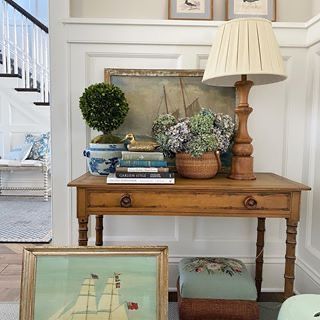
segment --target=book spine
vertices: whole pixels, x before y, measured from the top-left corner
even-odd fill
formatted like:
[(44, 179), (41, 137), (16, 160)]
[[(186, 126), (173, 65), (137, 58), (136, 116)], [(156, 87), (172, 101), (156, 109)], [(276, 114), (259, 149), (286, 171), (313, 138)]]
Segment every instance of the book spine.
[(167, 162), (165, 161), (157, 161), (139, 160), (119, 160), (119, 163), (120, 167), (167, 167)]
[(138, 160), (157, 161), (162, 161), (164, 160), (164, 156), (162, 153), (150, 152), (122, 152), (122, 160)]
[(160, 168), (152, 167), (116, 167), (116, 172), (124, 172), (122, 173), (129, 172), (135, 173), (138, 172), (151, 172), (155, 173), (160, 172), (169, 172), (169, 168), (167, 167), (158, 167)]
[(174, 184), (175, 182), (175, 178), (120, 178), (112, 177), (114, 178), (108, 177), (107, 178), (107, 183), (110, 184)]
[(174, 178), (174, 174), (173, 173), (165, 172), (156, 173), (150, 172), (125, 172), (127, 173), (121, 172), (116, 172), (116, 177), (119, 178), (152, 178), (156, 179), (165, 178)]

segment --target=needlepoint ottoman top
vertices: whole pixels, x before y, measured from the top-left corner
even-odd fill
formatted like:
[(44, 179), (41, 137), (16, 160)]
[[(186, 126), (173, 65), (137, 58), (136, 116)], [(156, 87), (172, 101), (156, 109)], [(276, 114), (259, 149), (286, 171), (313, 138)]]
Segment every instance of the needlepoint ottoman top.
[(197, 258), (185, 258), (181, 260), (179, 264), (180, 286), (180, 294), (182, 298), (213, 299), (248, 300), (257, 300), (257, 294), (255, 284), (243, 263), (239, 260), (228, 258), (199, 257)]

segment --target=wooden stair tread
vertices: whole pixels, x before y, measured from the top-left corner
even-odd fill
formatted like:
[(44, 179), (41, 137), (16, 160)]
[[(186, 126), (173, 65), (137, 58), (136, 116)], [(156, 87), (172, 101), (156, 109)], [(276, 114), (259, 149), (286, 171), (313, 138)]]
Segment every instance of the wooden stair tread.
[(22, 76), (19, 74), (4, 73), (0, 73), (0, 77), (13, 78), (20, 78), (21, 80)]
[(16, 91), (21, 92), (36, 92), (40, 93), (40, 89), (36, 88), (15, 88)]
[(34, 102), (34, 105), (39, 106), (50, 106), (50, 102)]

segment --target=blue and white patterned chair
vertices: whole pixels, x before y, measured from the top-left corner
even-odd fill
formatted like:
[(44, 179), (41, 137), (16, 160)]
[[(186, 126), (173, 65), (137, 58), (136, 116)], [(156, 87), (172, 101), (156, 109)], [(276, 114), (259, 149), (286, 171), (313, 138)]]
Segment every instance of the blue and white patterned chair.
[[(48, 201), (50, 189), (49, 182), (49, 174), (51, 166), (50, 163), (50, 132), (36, 135), (28, 133), (25, 137), (25, 142), (23, 145), (16, 147), (7, 154), (4, 159), (0, 159), (0, 196), (3, 190), (30, 190), (34, 191), (36, 190), (43, 191), (44, 201)], [(11, 187), (3, 185), (2, 176), (2, 172), (11, 172), (25, 170), (41, 170), (43, 177), (43, 187), (37, 187), (33, 186), (27, 187)]]

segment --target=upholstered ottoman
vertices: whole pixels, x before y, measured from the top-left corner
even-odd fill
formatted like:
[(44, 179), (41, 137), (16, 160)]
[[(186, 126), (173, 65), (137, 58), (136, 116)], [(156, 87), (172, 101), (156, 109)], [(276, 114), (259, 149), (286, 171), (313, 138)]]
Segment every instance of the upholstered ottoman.
[(256, 287), (245, 266), (241, 261), (227, 258), (185, 258), (180, 261), (179, 266), (178, 294), (179, 314), (180, 320), (255, 320), (259, 319), (259, 309), (256, 301), (257, 297)]
[(312, 320), (320, 319), (320, 295), (312, 294), (303, 294), (294, 296), (287, 299), (282, 305), (278, 316), (278, 320)]

